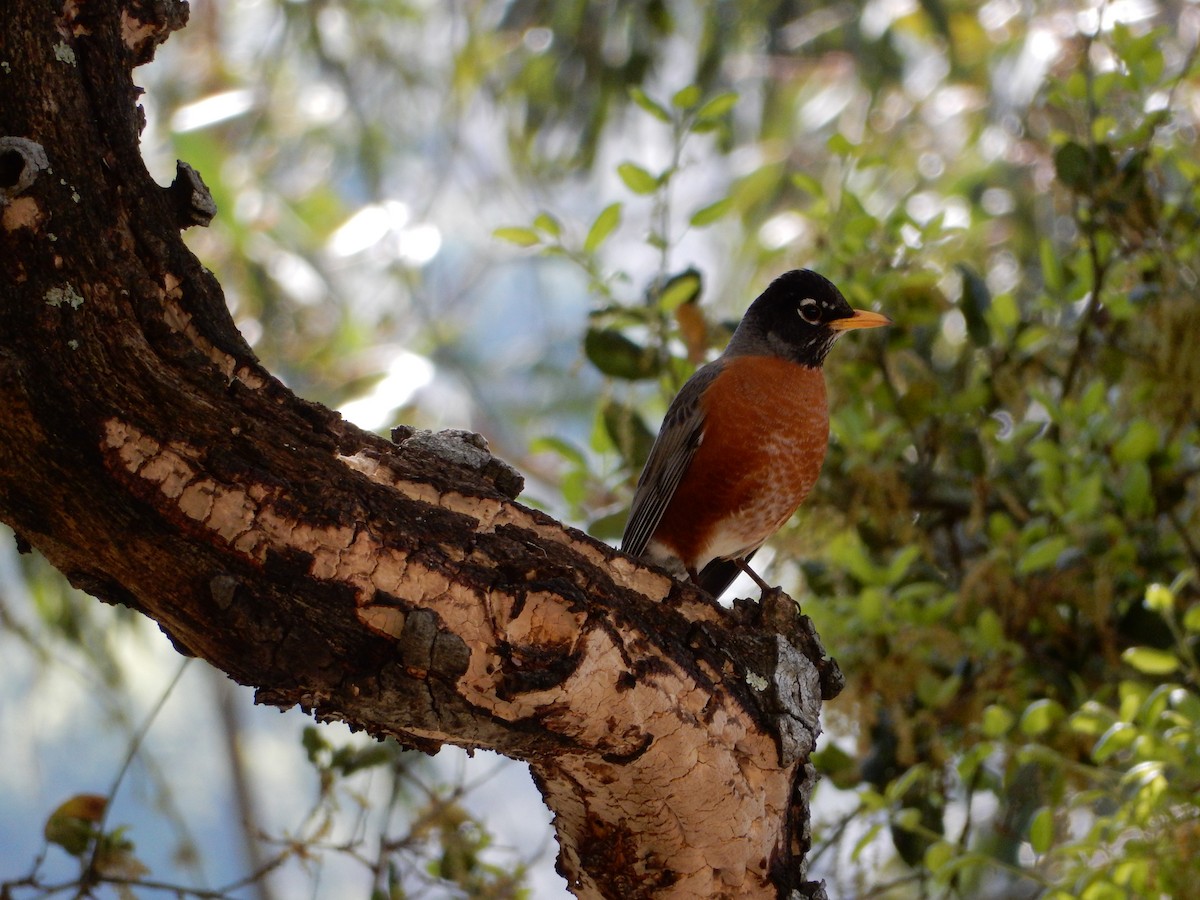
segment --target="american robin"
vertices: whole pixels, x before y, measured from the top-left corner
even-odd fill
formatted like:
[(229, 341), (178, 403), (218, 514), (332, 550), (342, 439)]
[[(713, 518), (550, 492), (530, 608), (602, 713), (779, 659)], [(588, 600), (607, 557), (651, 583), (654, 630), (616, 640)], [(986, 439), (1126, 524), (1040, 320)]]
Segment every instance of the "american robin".
[(789, 519), (815, 484), (826, 452), (829, 422), (822, 363), (838, 337), (847, 330), (891, 324), (885, 315), (851, 308), (834, 283), (809, 270), (793, 270), (780, 276), (751, 304), (722, 355), (696, 371), (672, 401), (637, 484), (621, 549), (690, 579), (715, 597), (724, 591), (740, 571), (746, 571), (764, 591), (769, 587), (749, 568), (748, 561), (758, 548)]

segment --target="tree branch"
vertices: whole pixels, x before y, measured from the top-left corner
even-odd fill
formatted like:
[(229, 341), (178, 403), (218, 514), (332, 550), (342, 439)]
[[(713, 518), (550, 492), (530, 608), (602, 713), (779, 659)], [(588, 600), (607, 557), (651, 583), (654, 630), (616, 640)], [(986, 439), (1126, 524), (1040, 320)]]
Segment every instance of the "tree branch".
[(39, 0), (20, 0), (0, 26), (11, 69), (0, 105), (0, 260), (0, 402), (7, 414), (0, 449), (0, 517), (83, 590), (152, 616), (182, 651), (203, 657), (257, 691), (258, 702), (291, 706), (429, 751), (444, 743), (491, 749), (528, 762), (556, 820), (561, 869), (575, 893), (587, 897), (746, 897), (820, 893), (804, 881), (808, 798), (815, 776), (807, 760), (819, 730), (821, 679), (808, 653), (821, 656), (789, 598), (765, 613), (725, 611), (705, 595), (513, 500), (519, 481), (470, 437), (402, 432), (397, 444), (355, 428), (329, 410), (294, 396), (262, 367), (233, 325), (218, 286), (179, 240), (178, 229), (203, 220), (207, 208), (202, 180), (183, 165), (173, 189), (153, 184), (138, 153), (139, 110), (130, 71), (186, 19), (186, 5), (168, 0), (100, 0), (53, 9)]

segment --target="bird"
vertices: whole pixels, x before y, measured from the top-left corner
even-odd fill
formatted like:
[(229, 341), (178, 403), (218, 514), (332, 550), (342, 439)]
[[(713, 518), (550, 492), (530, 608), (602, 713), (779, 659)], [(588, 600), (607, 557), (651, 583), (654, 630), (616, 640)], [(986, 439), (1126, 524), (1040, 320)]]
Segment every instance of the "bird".
[(750, 305), (720, 356), (695, 371), (671, 402), (636, 485), (621, 543), (622, 551), (662, 567), (679, 579), (687, 579), (718, 598), (742, 570), (765, 592), (772, 589), (748, 566), (752, 556), (794, 513), (814, 486), (826, 455), (830, 422), (822, 363), (838, 338), (847, 331), (891, 325), (889, 317), (869, 310), (853, 309), (832, 281), (808, 269), (795, 269), (778, 276)]

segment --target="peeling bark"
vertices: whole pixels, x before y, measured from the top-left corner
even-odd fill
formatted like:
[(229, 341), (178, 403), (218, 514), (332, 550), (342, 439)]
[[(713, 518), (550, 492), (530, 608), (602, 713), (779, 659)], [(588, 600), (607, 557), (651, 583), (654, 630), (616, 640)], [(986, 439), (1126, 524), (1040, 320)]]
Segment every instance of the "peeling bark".
[(214, 211), (201, 177), (182, 162), (172, 187), (155, 185), (138, 154), (141, 114), (131, 73), (187, 16), (187, 5), (173, 0), (66, 0), (58, 9), (39, 0), (18, 0), (0, 24), (5, 65), (0, 94), (0, 406), (0, 517), (83, 590), (151, 616), (182, 651), (204, 657), (273, 705), (292, 706), (430, 751), (445, 743), (497, 751), (528, 762), (556, 820), (561, 870), (581, 898), (821, 896), (803, 875), (820, 701), (838, 690), (837, 676), (807, 623), (784, 594), (724, 610), (699, 592), (515, 501), (521, 479), (473, 436), (398, 431), (393, 442), (354, 428), (329, 410), (296, 397), (262, 367), (233, 325), (218, 286), (179, 240), (179, 228), (206, 223)]

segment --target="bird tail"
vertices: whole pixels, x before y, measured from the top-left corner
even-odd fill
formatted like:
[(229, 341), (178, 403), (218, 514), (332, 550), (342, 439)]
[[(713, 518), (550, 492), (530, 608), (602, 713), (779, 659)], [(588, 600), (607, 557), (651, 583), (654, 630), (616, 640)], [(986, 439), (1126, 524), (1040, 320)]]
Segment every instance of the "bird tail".
[[(702, 569), (697, 578), (698, 585), (715, 599), (719, 599), (742, 571), (735, 561), (717, 558), (713, 560)], [(748, 563), (756, 551), (753, 551), (742, 560)]]

